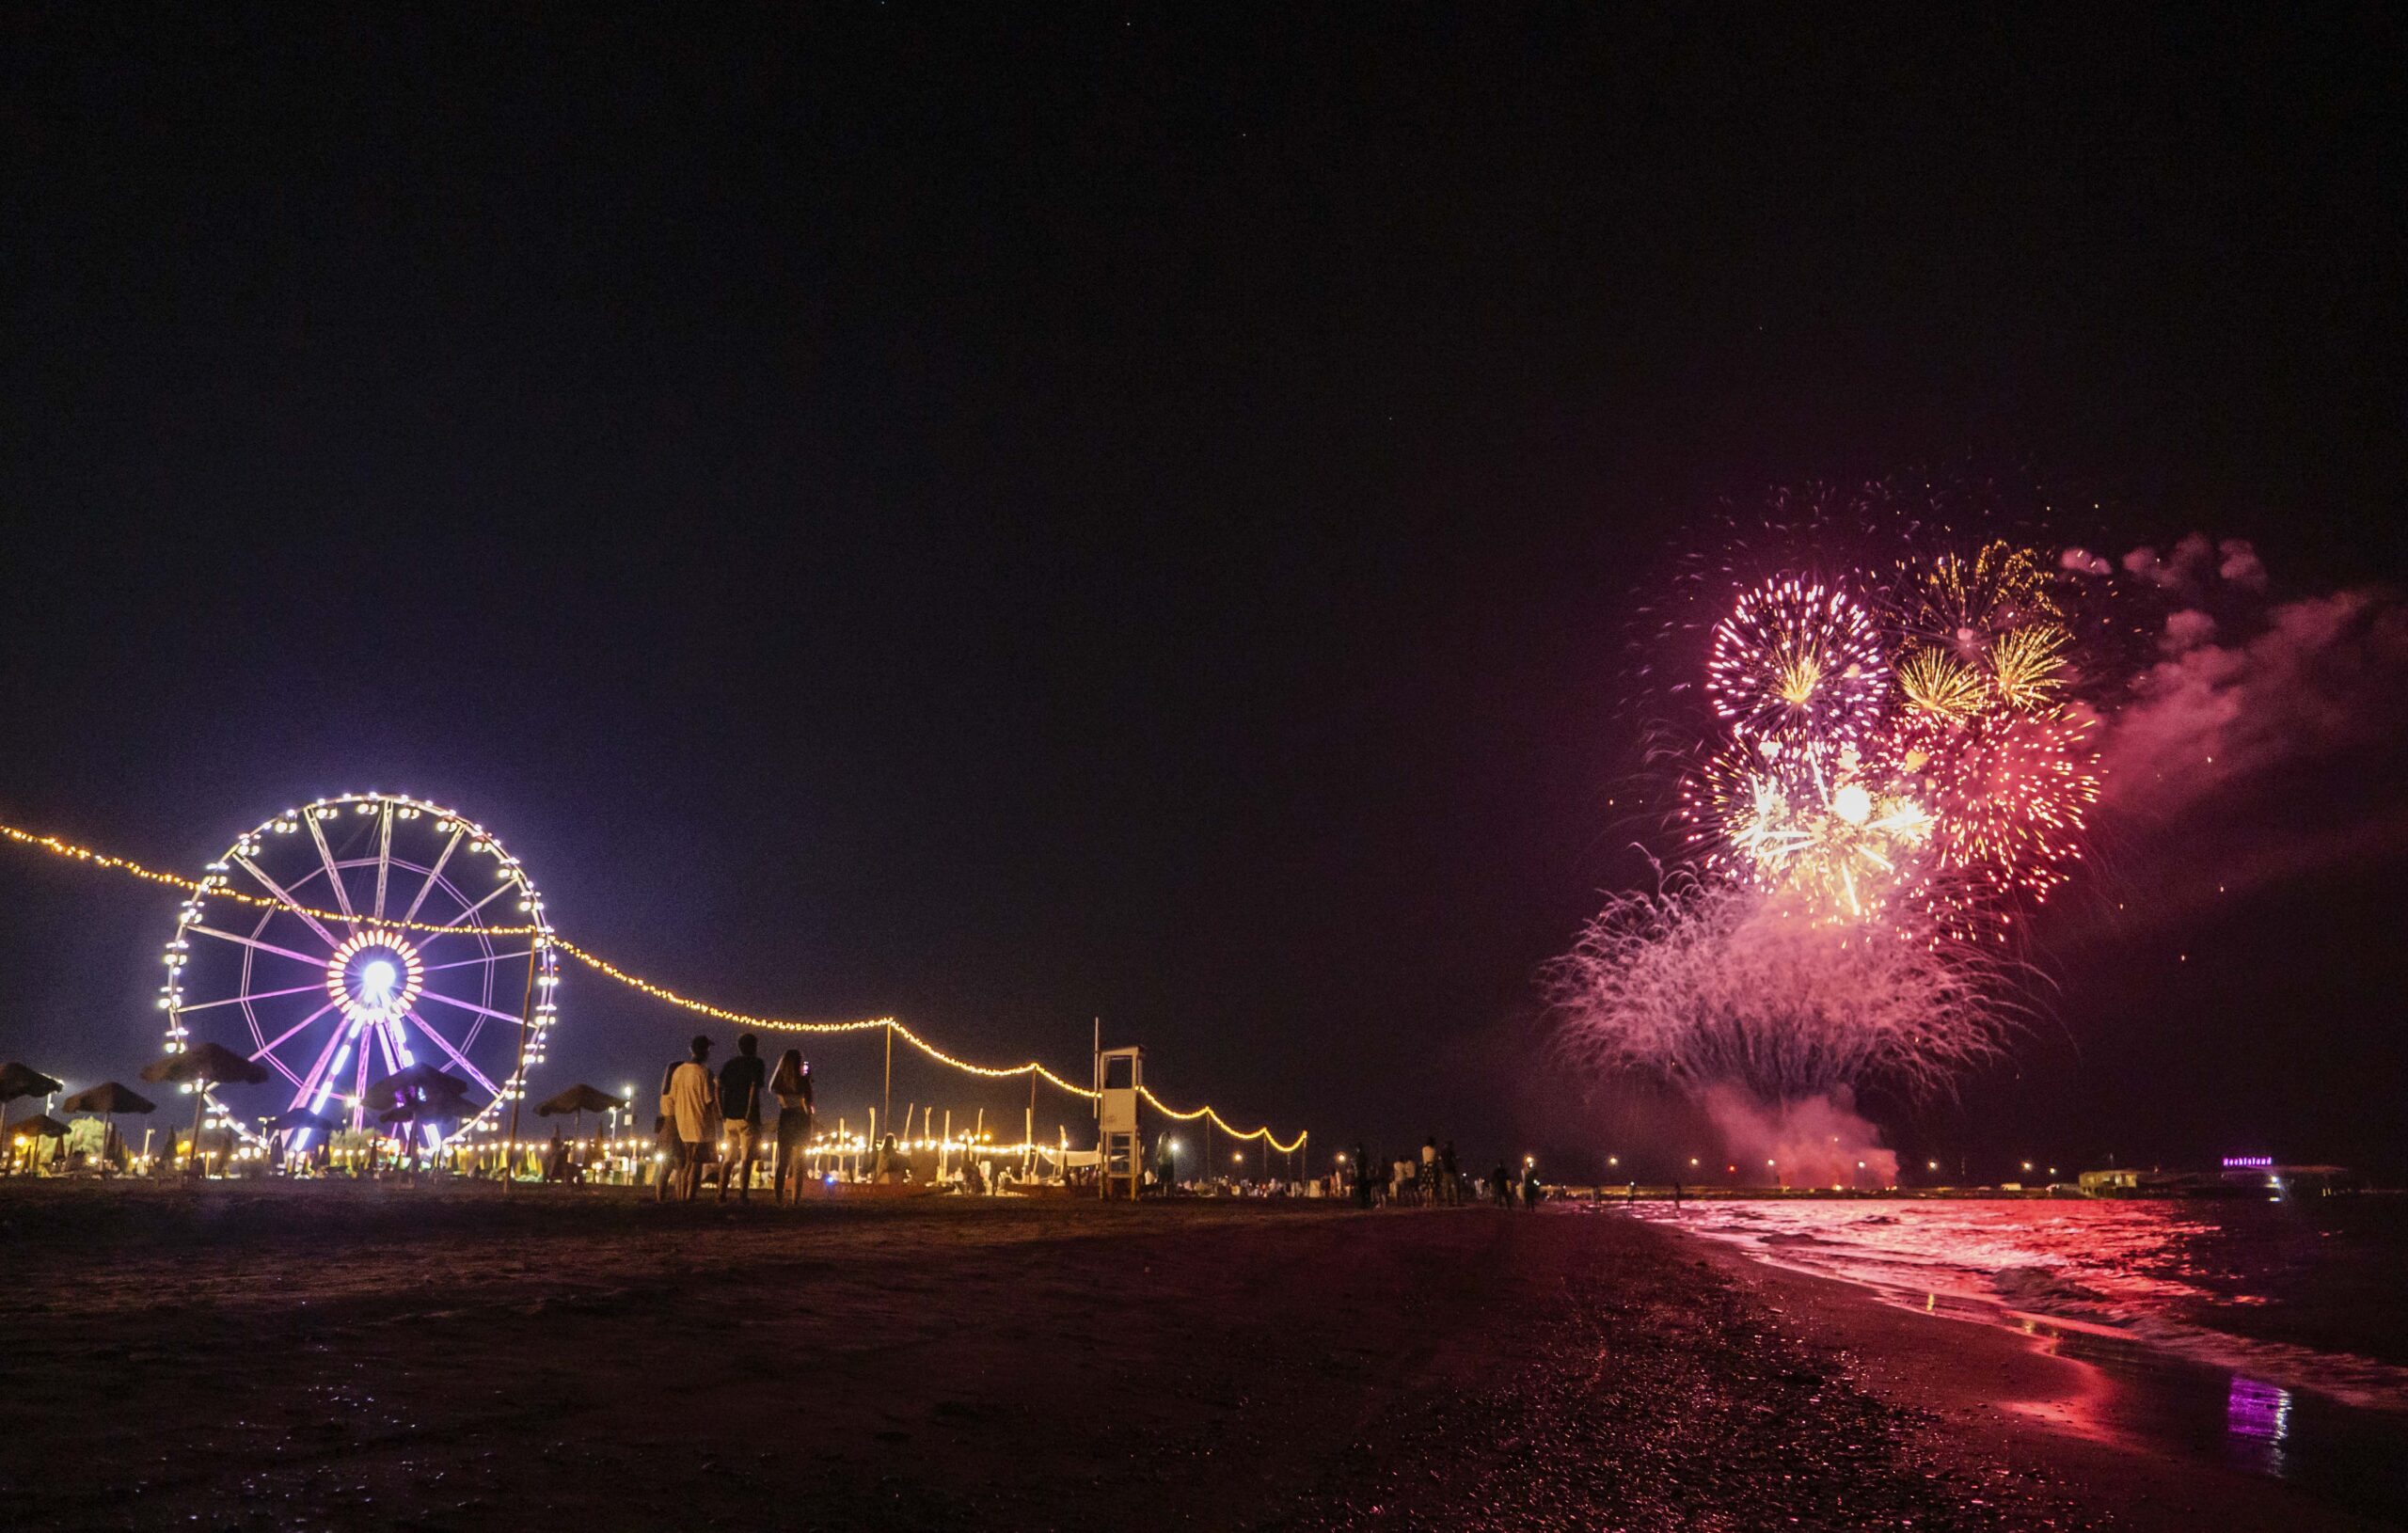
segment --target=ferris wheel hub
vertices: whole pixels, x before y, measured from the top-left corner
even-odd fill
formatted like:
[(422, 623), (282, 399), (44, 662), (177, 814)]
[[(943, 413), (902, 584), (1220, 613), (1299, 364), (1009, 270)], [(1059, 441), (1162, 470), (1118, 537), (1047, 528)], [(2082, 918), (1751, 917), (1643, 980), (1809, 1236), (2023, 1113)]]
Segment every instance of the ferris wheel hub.
[(397, 933), (378, 932), (353, 936), (334, 949), (325, 971), (328, 994), (351, 1020), (384, 1020), (404, 1017), (416, 1003), (423, 987), (424, 964), (415, 945)]

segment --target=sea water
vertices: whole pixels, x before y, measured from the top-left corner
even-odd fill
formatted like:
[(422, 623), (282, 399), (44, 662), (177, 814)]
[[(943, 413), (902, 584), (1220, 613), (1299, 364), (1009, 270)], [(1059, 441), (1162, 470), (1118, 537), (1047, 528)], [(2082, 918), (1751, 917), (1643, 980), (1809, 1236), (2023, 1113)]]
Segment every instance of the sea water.
[(2213, 1442), (2237, 1467), (2321, 1485), (2368, 1511), (2394, 1512), (2408, 1501), (2399, 1459), (2408, 1436), (2408, 1197), (2374, 1195), (2193, 1200), (1956, 1199), (1715, 1199), (1636, 1205), (1635, 1211), (1737, 1246), (1766, 1262), (1855, 1283), (1901, 1306), (2009, 1325), (2049, 1340), (2053, 1350), (2147, 1380), (2152, 1405), (2141, 1431)]

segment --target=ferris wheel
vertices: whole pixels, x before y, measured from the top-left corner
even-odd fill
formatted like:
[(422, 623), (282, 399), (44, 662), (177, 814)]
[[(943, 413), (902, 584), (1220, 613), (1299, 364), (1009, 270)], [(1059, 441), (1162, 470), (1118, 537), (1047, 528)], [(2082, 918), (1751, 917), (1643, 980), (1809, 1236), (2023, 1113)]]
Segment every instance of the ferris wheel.
[[(205, 867), (200, 891), (183, 904), (165, 955), (168, 1051), (214, 1041), (268, 1069), (265, 1085), (214, 1084), (205, 1088), (214, 1115), (251, 1142), (297, 1124), (300, 1144), (316, 1126), (408, 1137), (428, 1148), (488, 1133), (509, 1111), (557, 1018), (557, 949), (542, 899), (523, 867), (485, 828), (447, 808), (404, 796), (370, 792), (317, 800), (262, 822)], [(380, 1120), (370, 1085), (420, 1066), (440, 1071), (463, 1089), (398, 1130)]]

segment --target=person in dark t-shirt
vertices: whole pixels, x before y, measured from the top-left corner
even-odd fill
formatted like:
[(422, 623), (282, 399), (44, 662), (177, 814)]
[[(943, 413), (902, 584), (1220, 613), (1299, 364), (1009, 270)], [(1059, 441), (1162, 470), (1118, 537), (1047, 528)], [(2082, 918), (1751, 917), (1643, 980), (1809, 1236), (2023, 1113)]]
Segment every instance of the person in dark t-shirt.
[(728, 1149), (722, 1159), (719, 1201), (725, 1202), (733, 1179), (742, 1201), (749, 1202), (751, 1182), (759, 1153), (767, 1075), (755, 1035), (746, 1034), (739, 1038), (737, 1054), (722, 1067), (718, 1083)]

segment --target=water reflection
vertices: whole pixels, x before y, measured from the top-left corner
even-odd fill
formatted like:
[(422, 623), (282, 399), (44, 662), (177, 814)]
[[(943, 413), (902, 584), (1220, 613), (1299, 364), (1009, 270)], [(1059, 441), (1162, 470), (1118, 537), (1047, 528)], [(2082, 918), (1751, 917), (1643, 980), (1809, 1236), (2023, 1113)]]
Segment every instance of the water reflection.
[(2285, 1471), (2286, 1445), (2289, 1430), (2292, 1398), (2287, 1389), (2236, 1373), (2229, 1380), (2226, 1414), (2228, 1446), (2246, 1465), (2259, 1472), (2279, 1475)]

